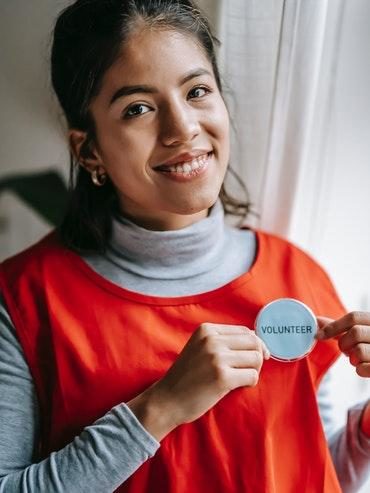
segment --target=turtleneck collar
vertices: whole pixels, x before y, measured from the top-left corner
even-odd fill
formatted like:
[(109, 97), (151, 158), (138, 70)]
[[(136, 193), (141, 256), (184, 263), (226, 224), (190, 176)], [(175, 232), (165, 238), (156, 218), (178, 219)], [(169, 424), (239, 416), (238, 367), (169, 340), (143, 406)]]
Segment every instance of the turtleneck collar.
[(221, 260), (224, 249), (225, 230), (223, 206), (218, 200), (207, 217), (183, 229), (167, 231), (154, 231), (145, 229), (135, 224), (123, 216), (115, 216), (113, 220), (112, 236), (107, 254), (111, 262), (137, 275), (148, 278), (170, 280), (175, 278), (179, 279), (197, 276), (215, 268)]

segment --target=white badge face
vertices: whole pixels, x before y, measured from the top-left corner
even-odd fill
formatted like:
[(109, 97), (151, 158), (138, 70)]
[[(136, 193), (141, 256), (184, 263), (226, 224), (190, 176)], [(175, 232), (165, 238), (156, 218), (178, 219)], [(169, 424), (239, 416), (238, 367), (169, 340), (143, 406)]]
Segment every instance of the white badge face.
[(280, 361), (295, 361), (304, 357), (310, 353), (316, 342), (315, 335), (317, 331), (317, 323), (316, 318), (311, 310), (303, 303), (297, 300), (289, 298), (280, 298), (264, 306), (257, 315), (255, 326), (256, 333), (265, 343), (271, 354), (271, 357)]

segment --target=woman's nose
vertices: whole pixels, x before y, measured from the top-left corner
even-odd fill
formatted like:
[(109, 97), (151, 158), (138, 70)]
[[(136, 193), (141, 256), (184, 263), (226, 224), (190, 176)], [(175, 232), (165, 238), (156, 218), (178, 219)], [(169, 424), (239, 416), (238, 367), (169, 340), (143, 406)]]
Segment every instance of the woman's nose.
[(200, 132), (200, 123), (196, 115), (196, 111), (192, 108), (177, 105), (174, 107), (164, 109), (161, 121), (161, 140), (163, 145), (168, 146), (173, 146), (192, 141)]

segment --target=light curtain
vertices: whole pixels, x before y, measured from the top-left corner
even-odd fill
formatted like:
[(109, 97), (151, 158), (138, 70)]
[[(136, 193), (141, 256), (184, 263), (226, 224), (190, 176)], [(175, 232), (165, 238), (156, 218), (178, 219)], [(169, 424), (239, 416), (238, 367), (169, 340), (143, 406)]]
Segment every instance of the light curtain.
[(310, 209), (307, 204), (317, 204), (318, 194), (323, 188), (323, 157), (325, 130), (330, 118), (330, 92), (335, 74), (336, 62), (335, 51), (340, 31), (344, 0), (201, 0), (200, 4), (206, 9), (221, 39), (220, 63), (224, 76), (225, 94), (236, 131), (233, 135), (231, 164), (239, 173), (248, 187), (260, 218), (255, 222), (258, 226), (294, 239), (299, 238), (301, 243), (312, 248), (313, 216), (308, 216)]
[[(203, 6), (209, 12), (223, 44), (220, 53), (220, 61), (226, 84), (226, 97), (237, 131), (233, 138), (232, 164), (244, 180), (250, 191), (260, 218), (248, 223), (276, 233), (293, 240), (320, 260), (328, 269), (348, 309), (369, 310), (369, 272), (368, 249), (370, 234), (368, 215), (370, 199), (356, 197), (356, 190), (365, 192), (370, 175), (370, 152), (369, 139), (366, 135), (370, 127), (369, 112), (361, 108), (370, 108), (370, 71), (367, 52), (370, 24), (370, 7), (366, 0), (230, 0), (204, 1)], [(331, 398), (337, 425), (344, 423), (346, 410), (351, 404), (369, 398), (369, 380), (358, 378), (348, 361), (343, 358), (334, 366)], [(370, 481), (360, 490), (370, 492)], [(339, 149), (344, 149), (345, 158), (338, 156)], [(356, 71), (351, 80), (348, 74), (351, 70)], [(351, 208), (352, 201), (359, 205)], [(346, 97), (348, 111), (343, 101)]]

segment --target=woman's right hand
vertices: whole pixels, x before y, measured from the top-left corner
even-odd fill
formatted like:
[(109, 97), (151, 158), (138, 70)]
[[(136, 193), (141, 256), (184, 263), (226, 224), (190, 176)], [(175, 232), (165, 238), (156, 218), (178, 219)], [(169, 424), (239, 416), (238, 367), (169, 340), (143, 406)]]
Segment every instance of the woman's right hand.
[(264, 360), (269, 358), (269, 352), (264, 344), (253, 331), (243, 326), (203, 323), (192, 335), (175, 362), (162, 379), (127, 404), (144, 426), (157, 440), (161, 440), (165, 435), (180, 424), (193, 421), (202, 415), (233, 389), (244, 386), (255, 386), (258, 381), (260, 371)]

